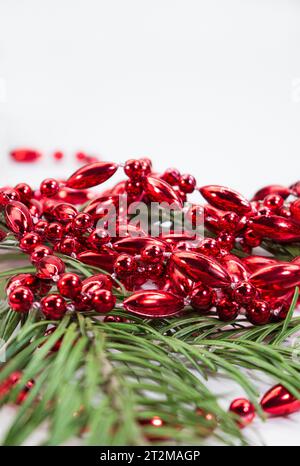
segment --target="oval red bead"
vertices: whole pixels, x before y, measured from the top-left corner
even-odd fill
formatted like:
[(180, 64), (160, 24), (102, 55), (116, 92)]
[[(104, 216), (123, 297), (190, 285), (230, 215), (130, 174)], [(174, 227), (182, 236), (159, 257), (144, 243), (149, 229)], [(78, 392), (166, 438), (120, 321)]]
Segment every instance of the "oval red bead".
[(65, 265), (63, 261), (59, 258), (55, 256), (47, 256), (45, 257), (44, 257), (38, 262), (37, 267), (38, 271), (37, 276), (40, 278), (47, 279), (51, 279), (56, 276), (58, 276), (63, 273), (65, 269)]
[(145, 192), (151, 201), (160, 203), (164, 202), (168, 204), (173, 204), (177, 207), (181, 208), (183, 204), (182, 201), (173, 188), (166, 182), (160, 179), (155, 178), (151, 176), (147, 176), (144, 182), (144, 188)]
[(251, 228), (257, 233), (261, 236), (267, 238), (280, 242), (285, 242), (300, 241), (300, 226), (288, 218), (274, 215), (264, 215), (262, 216), (258, 216), (253, 218), (251, 224)]
[(41, 153), (39, 151), (31, 149), (21, 148), (23, 149), (16, 149), (11, 151), (10, 154), (12, 158), (13, 159), (17, 162), (33, 162), (37, 160), (41, 157)]
[(259, 288), (263, 290), (271, 290), (275, 291), (278, 290), (291, 288), (296, 286), (300, 284), (300, 266), (294, 263), (279, 263), (281, 264), (276, 264), (265, 267), (253, 273), (250, 277), (250, 282)]
[(86, 264), (99, 268), (113, 274), (114, 266), (114, 262), (118, 254), (111, 251), (110, 253), (104, 252), (96, 252), (87, 250), (78, 254), (77, 259)]
[(274, 194), (279, 195), (284, 199), (285, 199), (290, 195), (291, 191), (289, 188), (279, 185), (270, 185), (262, 188), (258, 191), (255, 194), (252, 199), (253, 201), (262, 200), (267, 196), (271, 194)]
[(278, 260), (271, 257), (255, 255), (251, 255), (253, 256), (248, 256), (241, 259), (241, 260), (246, 266), (248, 270), (252, 273), (256, 272), (262, 268), (279, 263)]
[(87, 164), (79, 169), (67, 180), (66, 185), (67, 187), (75, 189), (84, 189), (92, 187), (101, 184), (110, 178), (118, 169), (118, 165), (114, 163), (108, 162), (97, 162), (95, 163)]
[(240, 194), (233, 190), (226, 187), (215, 185), (208, 185), (210, 186), (205, 186), (200, 189), (201, 194), (210, 204), (218, 209), (235, 212), (239, 214), (245, 214), (252, 211), (252, 208), (250, 202)]
[(184, 305), (183, 299), (175, 296), (170, 293), (162, 291), (143, 290), (135, 293), (124, 301), (124, 309), (129, 312), (142, 317), (157, 318), (161, 318), (175, 315), (183, 309)]
[(239, 258), (231, 254), (227, 254), (229, 255), (224, 256), (221, 261), (222, 266), (226, 269), (232, 280), (233, 281), (237, 283), (238, 282), (244, 281), (248, 279), (250, 275), (250, 273), (247, 269), (245, 265)]
[(23, 203), (16, 201), (12, 201), (7, 204), (5, 211), (5, 217), (6, 223), (8, 227), (12, 232), (18, 236), (30, 231), (33, 229), (33, 223), (32, 218), (28, 209)]
[(271, 388), (263, 397), (260, 403), (264, 411), (269, 414), (275, 416), (282, 416), (290, 414), (300, 410), (300, 400), (293, 396), (283, 385), (279, 384)]
[(136, 238), (128, 237), (120, 239), (114, 242), (113, 246), (115, 250), (119, 253), (125, 253), (133, 255), (138, 254), (142, 251), (141, 250), (148, 246), (157, 246), (163, 248), (161, 249), (166, 249), (167, 245), (165, 242), (156, 238), (148, 237), (142, 237)]
[(171, 259), (177, 268), (189, 278), (197, 282), (201, 282), (206, 285), (217, 288), (228, 287), (231, 283), (231, 278), (225, 268), (212, 258), (196, 253), (187, 252), (177, 252), (172, 254)]

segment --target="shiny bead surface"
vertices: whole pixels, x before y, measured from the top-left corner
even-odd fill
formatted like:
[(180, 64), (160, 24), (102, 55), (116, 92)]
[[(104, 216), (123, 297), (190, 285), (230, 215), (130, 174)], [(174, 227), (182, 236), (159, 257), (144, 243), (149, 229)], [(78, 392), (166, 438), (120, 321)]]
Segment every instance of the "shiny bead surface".
[(31, 253), (30, 259), (31, 261), (34, 265), (38, 263), (41, 259), (50, 255), (52, 255), (53, 251), (48, 247), (43, 245), (39, 245), (35, 247)]
[(143, 290), (144, 291), (139, 291), (133, 294), (124, 300), (124, 309), (127, 311), (139, 316), (157, 318), (175, 315), (181, 311), (184, 306), (183, 299), (175, 296), (170, 293), (161, 291)]
[(203, 186), (205, 187), (200, 188), (200, 192), (207, 202), (218, 209), (235, 212), (238, 214), (244, 214), (252, 211), (250, 202), (237, 192), (228, 188), (221, 186), (215, 185)]
[(20, 199), (22, 202), (26, 202), (30, 200), (33, 196), (33, 192), (30, 186), (26, 183), (20, 183), (15, 186), (16, 191), (19, 193)]
[(32, 251), (37, 245), (41, 243), (41, 239), (39, 235), (35, 233), (29, 232), (31, 233), (26, 233), (21, 239), (19, 245), (22, 250), (27, 253)]
[(136, 271), (137, 267), (137, 265), (136, 261), (134, 257), (127, 254), (120, 254), (117, 258), (114, 263), (114, 269), (116, 274), (120, 277), (122, 277), (127, 276), (132, 274)]
[(253, 200), (262, 200), (267, 196), (272, 194), (279, 195), (284, 199), (285, 199), (290, 195), (291, 191), (289, 188), (279, 185), (270, 185), (261, 189), (254, 195)]
[(200, 311), (201, 314), (206, 314), (214, 305), (216, 301), (216, 296), (215, 291), (205, 286), (200, 284), (193, 289), (191, 296), (191, 305), (196, 311)]
[(161, 178), (171, 186), (178, 185), (180, 180), (181, 175), (179, 171), (175, 168), (170, 168), (166, 170), (161, 177)]
[(170, 205), (174, 204), (174, 206), (181, 208), (182, 206), (182, 201), (176, 193), (171, 185), (162, 180), (153, 177), (147, 176), (144, 183), (144, 188), (147, 195), (151, 201), (160, 203), (164, 202)]
[(155, 244), (147, 246), (141, 250), (141, 260), (147, 263), (157, 263), (162, 261), (163, 260), (164, 248)]
[(241, 428), (244, 427), (252, 422), (255, 416), (255, 409), (253, 404), (248, 400), (244, 398), (237, 398), (230, 404), (229, 411), (235, 414), (239, 417), (238, 424)]
[(217, 304), (216, 308), (217, 314), (220, 320), (225, 321), (229, 321), (234, 320), (237, 316), (239, 311), (239, 307), (238, 304), (226, 297), (223, 297)]
[(255, 325), (262, 325), (268, 323), (270, 319), (271, 315), (270, 307), (269, 307), (268, 303), (262, 300), (256, 300), (252, 305), (247, 308), (247, 317), (250, 322)]
[(192, 193), (194, 190), (196, 186), (196, 180), (193, 175), (185, 174), (180, 176), (179, 183), (178, 185), (181, 191), (182, 191), (185, 193)]
[(79, 169), (67, 180), (66, 185), (67, 187), (75, 189), (84, 189), (92, 187), (101, 184), (110, 178), (118, 169), (118, 165), (114, 163), (106, 162), (97, 162), (95, 163), (87, 164)]
[(19, 286), (15, 288), (14, 289), (14, 290), (10, 292), (8, 298), (9, 306), (15, 311), (21, 313), (27, 313), (30, 309), (32, 305), (34, 300), (34, 296), (30, 288), (23, 286)]
[(16, 201), (11, 201), (6, 205), (5, 212), (5, 218), (7, 226), (14, 234), (19, 236), (25, 234), (33, 229), (33, 222), (29, 211), (27, 207), (23, 203)]
[(82, 283), (80, 278), (77, 274), (73, 273), (64, 273), (60, 278), (57, 283), (57, 286), (58, 290), (63, 297), (67, 298), (72, 299), (79, 295), (81, 291), (82, 287)]
[(105, 289), (101, 289), (96, 291), (95, 291), (94, 295), (92, 299), (92, 305), (96, 312), (103, 314), (110, 312), (115, 307), (116, 299), (115, 297), (110, 290)]
[(270, 389), (263, 397), (260, 403), (263, 410), (270, 415), (275, 416), (284, 416), (296, 412), (300, 410), (300, 400), (293, 395), (281, 384), (277, 384)]
[(52, 215), (60, 222), (64, 224), (65, 224), (74, 219), (78, 213), (76, 208), (70, 204), (62, 203), (58, 203), (54, 208), (52, 212)]
[(287, 218), (274, 215), (264, 216), (255, 217), (252, 219), (252, 223), (251, 227), (254, 231), (256, 233), (263, 237), (271, 239), (276, 241), (283, 242), (300, 241), (300, 225), (296, 224), (292, 220)]
[(89, 235), (88, 240), (88, 244), (90, 244), (91, 248), (95, 249), (97, 251), (102, 249), (102, 246), (110, 242), (110, 237), (109, 233), (105, 230), (101, 228), (97, 228)]
[(59, 189), (59, 185), (58, 181), (52, 178), (48, 178), (44, 180), (43, 180), (40, 186), (40, 192), (43, 197), (52, 197), (56, 195), (58, 193)]
[(47, 279), (51, 279), (54, 277), (58, 276), (63, 273), (65, 269), (65, 265), (63, 261), (59, 258), (55, 256), (46, 256), (39, 261), (37, 265), (37, 269), (38, 271), (37, 276), (40, 278)]
[(235, 288), (233, 293), (234, 299), (237, 303), (242, 304), (249, 304), (255, 298), (256, 294), (256, 288), (250, 283), (246, 281), (242, 282), (240, 282), (236, 288)]
[(64, 315), (67, 309), (67, 305), (65, 299), (61, 296), (57, 294), (50, 294), (52, 295), (45, 296), (41, 301), (41, 309), (46, 319), (53, 320), (60, 320)]
[(300, 265), (295, 263), (279, 263), (277, 264), (272, 264), (263, 268), (259, 269), (250, 276), (250, 280), (252, 284), (258, 288), (265, 290), (273, 290), (288, 289), (296, 286), (300, 284)]

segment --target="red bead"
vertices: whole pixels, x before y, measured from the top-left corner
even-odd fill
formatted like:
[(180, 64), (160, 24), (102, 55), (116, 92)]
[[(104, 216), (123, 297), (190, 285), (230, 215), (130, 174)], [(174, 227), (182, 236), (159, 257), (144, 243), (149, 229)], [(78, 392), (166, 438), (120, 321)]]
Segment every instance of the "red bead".
[(88, 239), (88, 243), (91, 247), (97, 251), (102, 249), (103, 245), (104, 245), (110, 242), (110, 237), (109, 233), (105, 230), (101, 228), (97, 228), (89, 235)]
[(216, 296), (215, 291), (201, 284), (194, 288), (191, 297), (191, 305), (196, 311), (200, 311), (201, 314), (206, 314), (214, 305), (216, 300)]
[(228, 212), (224, 214), (221, 219), (221, 229), (227, 232), (232, 232), (236, 231), (239, 225), (240, 219), (239, 215), (234, 212)]
[(70, 204), (62, 203), (58, 203), (54, 208), (52, 212), (52, 215), (60, 222), (64, 224), (68, 223), (69, 221), (74, 219), (78, 213), (76, 208)]
[(114, 269), (116, 274), (120, 277), (122, 277), (127, 276), (132, 274), (136, 271), (137, 267), (137, 265), (136, 261), (134, 257), (127, 254), (120, 254), (117, 258), (114, 264)]
[(224, 232), (219, 233), (217, 240), (219, 247), (226, 250), (227, 251), (231, 251), (231, 249), (233, 249), (235, 242), (235, 236), (232, 234), (224, 231)]
[(189, 278), (197, 282), (201, 282), (205, 285), (220, 288), (229, 286), (231, 282), (230, 276), (224, 268), (216, 261), (208, 257), (201, 254), (186, 252), (177, 252), (172, 254), (171, 260), (179, 270)]
[(249, 228), (244, 232), (244, 240), (246, 245), (252, 248), (254, 247), (258, 247), (261, 243), (261, 237), (255, 233), (253, 229)]
[(141, 250), (141, 260), (147, 263), (157, 263), (162, 261), (164, 257), (163, 255), (165, 250), (164, 248), (155, 244), (147, 246)]
[(124, 319), (122, 317), (118, 316), (108, 315), (110, 316), (105, 316), (104, 321), (106, 323), (119, 323), (124, 322)]
[(74, 231), (85, 231), (93, 226), (93, 220), (91, 216), (89, 214), (85, 213), (80, 213), (76, 215), (72, 222), (72, 227)]
[(164, 271), (164, 265), (160, 263), (154, 263), (152, 264), (146, 264), (145, 269), (145, 277), (146, 277), (152, 280), (155, 280), (161, 277)]
[(21, 148), (23, 149), (16, 149), (10, 152), (11, 157), (17, 162), (22, 163), (30, 162), (34, 162), (36, 161), (41, 157), (41, 153), (35, 150), (31, 149)]
[(39, 219), (42, 216), (43, 212), (43, 207), (41, 203), (35, 199), (31, 199), (27, 204), (29, 211), (32, 217), (34, 217), (35, 220)]
[(90, 311), (92, 310), (92, 306), (91, 299), (90, 297), (82, 293), (76, 297), (76, 301), (74, 301), (74, 304), (76, 311), (85, 312)]
[(8, 299), (9, 305), (14, 311), (22, 313), (27, 313), (30, 309), (32, 305), (34, 300), (34, 296), (32, 292), (28, 287), (23, 286), (19, 286), (15, 288), (14, 289), (14, 290), (10, 292)]
[(300, 199), (297, 199), (297, 200), (291, 203), (290, 206), (290, 210), (293, 221), (294, 219), (296, 222), (300, 222)]
[(62, 254), (70, 256), (79, 254), (80, 252), (83, 248), (80, 242), (74, 238), (69, 237), (60, 241), (57, 246), (58, 249)]
[(48, 247), (43, 245), (39, 245), (35, 247), (31, 254), (30, 259), (33, 265), (38, 264), (38, 263), (41, 259), (50, 255), (52, 255), (53, 251)]
[(0, 192), (0, 210), (1, 210), (11, 201), (20, 201), (21, 198), (19, 192), (15, 189), (11, 188), (7, 188), (5, 189), (1, 189)]
[(58, 290), (63, 297), (67, 298), (72, 299), (79, 295), (81, 291), (82, 287), (82, 283), (80, 278), (77, 274), (73, 273), (64, 273), (60, 278), (57, 283), (57, 286)]
[(280, 195), (276, 194), (269, 194), (269, 195), (265, 197), (263, 202), (264, 206), (274, 212), (278, 211), (283, 205), (284, 204), (284, 200)]
[(139, 316), (146, 317), (159, 318), (166, 317), (178, 314), (183, 309), (184, 305), (183, 299), (175, 296), (170, 293), (162, 291), (145, 290), (139, 291), (126, 298), (123, 304), (125, 310)]
[(34, 228), (35, 232), (39, 235), (41, 236), (39, 237), (44, 237), (46, 229), (48, 225), (48, 222), (43, 220), (39, 220), (35, 225)]
[(267, 196), (271, 194), (279, 195), (284, 199), (285, 199), (289, 196), (291, 192), (289, 188), (279, 185), (271, 185), (265, 187), (261, 189), (254, 195), (253, 199), (254, 201), (261, 200), (262, 200)]
[(211, 238), (205, 238), (205, 239), (201, 241), (200, 245), (196, 248), (198, 252), (204, 255), (212, 257), (216, 257), (220, 252), (220, 247), (215, 239)]
[(185, 174), (180, 176), (179, 185), (180, 190), (184, 192), (185, 193), (192, 193), (194, 190), (196, 186), (196, 180), (193, 175)]
[(32, 252), (35, 247), (39, 244), (41, 243), (41, 239), (39, 235), (36, 233), (29, 232), (31, 233), (26, 233), (21, 239), (19, 244), (20, 248), (21, 249), (25, 252)]
[(141, 195), (141, 194), (143, 190), (143, 185), (141, 181), (135, 180), (131, 180), (126, 181), (125, 190), (129, 197), (135, 198)]
[(30, 213), (28, 209), (25, 205), (20, 202), (16, 201), (12, 201), (7, 204), (5, 211), (5, 218), (7, 226), (15, 235), (21, 236), (27, 232), (31, 231), (33, 228), (33, 224), (32, 219)]
[(67, 187), (75, 189), (84, 189), (92, 187), (101, 184), (110, 178), (118, 169), (118, 165), (114, 163), (106, 162), (95, 162), (84, 166), (79, 169), (67, 180), (66, 185)]
[(54, 152), (53, 156), (55, 160), (59, 160), (63, 159), (64, 155), (63, 152), (59, 151), (55, 151), (57, 152)]
[(260, 403), (263, 410), (270, 415), (275, 416), (284, 416), (296, 412), (300, 410), (300, 400), (293, 395), (283, 386), (283, 385), (279, 384), (274, 386), (268, 391), (264, 395)]
[(260, 289), (273, 291), (292, 288), (300, 284), (300, 265), (293, 263), (277, 263), (259, 269), (250, 276), (250, 280), (253, 285)]
[(61, 296), (57, 294), (52, 294), (47, 296), (46, 296), (41, 299), (41, 309), (46, 319), (53, 320), (60, 320), (64, 315), (67, 309), (67, 305), (65, 299)]
[(167, 243), (157, 238), (149, 237), (137, 237), (139, 238), (131, 237), (127, 237), (119, 240), (115, 241), (113, 245), (115, 250), (120, 253), (125, 253), (133, 255), (141, 253), (142, 249), (151, 246), (157, 246), (163, 248), (167, 248)]
[(143, 165), (141, 161), (136, 159), (131, 159), (126, 161), (124, 167), (124, 171), (127, 176), (132, 179), (140, 179), (143, 175)]
[(77, 259), (86, 264), (94, 266), (106, 271), (112, 274), (114, 267), (114, 262), (118, 254), (112, 251), (109, 253), (106, 251), (97, 253), (93, 251), (85, 251), (78, 254)]
[(24, 183), (20, 183), (15, 186), (16, 191), (19, 193), (20, 198), (22, 202), (26, 202), (30, 200), (33, 196), (33, 192), (31, 188), (28, 184)]
[(220, 320), (225, 321), (229, 321), (234, 320), (237, 316), (239, 311), (239, 307), (238, 304), (226, 297), (223, 297), (218, 303), (216, 307), (217, 313)]
[(278, 264), (279, 262), (275, 259), (271, 257), (262, 256), (256, 255), (251, 255), (253, 256), (248, 256), (241, 259), (241, 260), (246, 266), (248, 270), (252, 273), (256, 272), (260, 269), (269, 265)]
[(90, 297), (91, 298), (92, 297), (94, 292), (99, 289), (103, 289), (112, 290), (113, 284), (111, 279), (109, 276), (102, 274), (98, 274), (93, 276), (92, 276), (83, 280), (82, 285), (82, 294), (84, 294)]
[(244, 282), (239, 283), (237, 287), (234, 289), (233, 296), (235, 301), (240, 304), (249, 304), (255, 298), (256, 294), (256, 288), (248, 282), (244, 280)]
[(164, 173), (161, 178), (170, 185), (173, 186), (178, 185), (180, 180), (181, 175), (179, 171), (175, 168), (168, 168)]
[(238, 214), (245, 214), (252, 211), (250, 202), (241, 195), (235, 191), (225, 187), (221, 186), (213, 185), (205, 186), (200, 189), (202, 196), (215, 208), (227, 211), (232, 211)]
[(153, 177), (147, 176), (144, 183), (144, 188), (147, 195), (152, 202), (164, 203), (164, 202), (170, 205), (173, 205), (178, 208), (181, 208), (183, 204), (182, 201), (173, 188), (173, 187), (164, 181)]
[(61, 187), (55, 198), (61, 201), (74, 205), (80, 205), (84, 204), (95, 197), (95, 195), (92, 191), (86, 190), (77, 190), (65, 187)]
[(59, 184), (57, 180), (50, 178), (48, 178), (41, 182), (40, 189), (41, 195), (44, 197), (52, 197), (56, 195), (58, 193), (59, 189)]
[(115, 297), (110, 290), (104, 289), (100, 289), (95, 292), (93, 297), (92, 300), (92, 305), (96, 312), (103, 314), (110, 312), (115, 307), (116, 299)]
[(252, 305), (248, 307), (247, 312), (247, 317), (250, 322), (255, 325), (261, 325), (265, 324), (269, 322), (271, 316), (271, 312), (268, 303), (262, 300), (256, 300)]
[(255, 416), (255, 410), (254, 406), (249, 400), (242, 398), (238, 398), (233, 401), (230, 406), (229, 411), (237, 415), (239, 418), (238, 424), (241, 428), (244, 427), (252, 422)]
[(39, 278), (48, 279), (52, 279), (57, 276), (61, 275), (64, 271), (65, 270), (65, 266), (62, 260), (59, 258), (55, 256), (47, 256), (43, 258), (37, 263), (37, 267), (38, 271), (37, 275)]
[(185, 297), (191, 292), (195, 284), (193, 280), (189, 279), (184, 273), (177, 268), (173, 262), (170, 262), (168, 266), (168, 272), (170, 279), (170, 283), (167, 283), (166, 292), (167, 290), (175, 292), (173, 294), (179, 295)]
[(228, 273), (230, 275), (232, 282), (238, 283), (242, 281), (248, 280), (250, 274), (245, 265), (239, 258), (232, 254), (227, 254), (221, 259), (221, 263)]
[(60, 223), (56, 222), (52, 222), (48, 224), (45, 229), (45, 236), (49, 241), (53, 242), (60, 241), (64, 234), (64, 228)]
[(261, 216), (253, 218), (251, 227), (254, 231), (256, 233), (266, 238), (281, 242), (289, 242), (300, 241), (300, 225), (296, 224), (290, 219), (274, 215), (268, 216)]

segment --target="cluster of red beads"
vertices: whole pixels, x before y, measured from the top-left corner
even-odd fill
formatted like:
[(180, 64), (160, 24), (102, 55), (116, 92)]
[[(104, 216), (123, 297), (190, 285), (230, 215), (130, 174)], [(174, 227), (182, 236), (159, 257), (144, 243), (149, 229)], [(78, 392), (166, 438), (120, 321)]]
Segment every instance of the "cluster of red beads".
[[(221, 186), (205, 186), (197, 189), (195, 177), (181, 173), (175, 169), (168, 169), (162, 174), (153, 173), (151, 161), (146, 158), (127, 160), (123, 166), (127, 179), (99, 195), (89, 189), (109, 179), (121, 165), (112, 163), (95, 161), (80, 168), (66, 182), (50, 178), (42, 181), (37, 190), (25, 183), (0, 189), (0, 209), (3, 213), (7, 228), (17, 239), (20, 249), (29, 256), (30, 261), (36, 268), (36, 273), (13, 277), (7, 288), (10, 307), (18, 312), (27, 312), (38, 302), (46, 318), (58, 320), (69, 310), (109, 313), (117, 303), (112, 291), (113, 280), (117, 278), (132, 294), (122, 304), (128, 312), (147, 317), (163, 317), (178, 314), (187, 304), (202, 315), (214, 311), (222, 321), (231, 321), (243, 313), (252, 324), (264, 324), (273, 319), (282, 319), (286, 316), (295, 286), (300, 283), (300, 264), (296, 260), (289, 264), (265, 257), (251, 254), (252, 248), (260, 245), (264, 239), (282, 242), (300, 242), (300, 182), (288, 188), (273, 185), (263, 188), (249, 201), (235, 191)], [(99, 228), (98, 223), (111, 208), (114, 213), (120, 205), (120, 198), (126, 194), (130, 201), (142, 201), (148, 205), (152, 202), (167, 202), (180, 212), (188, 195), (198, 189), (207, 202), (204, 206), (191, 204), (184, 211), (192, 226), (180, 234), (173, 230), (167, 234), (160, 231), (159, 237), (152, 237), (149, 232), (127, 224), (118, 216), (116, 236), (111, 236), (104, 224)], [(65, 271), (65, 263), (60, 254), (72, 257), (88, 265), (105, 270), (111, 277), (101, 274), (85, 279), (79, 275)], [(205, 229), (215, 236), (195, 241), (195, 232), (191, 229), (198, 212), (203, 212)], [(241, 259), (231, 252), (235, 247), (249, 255)], [(129, 211), (124, 211), (121, 218), (129, 220)]]

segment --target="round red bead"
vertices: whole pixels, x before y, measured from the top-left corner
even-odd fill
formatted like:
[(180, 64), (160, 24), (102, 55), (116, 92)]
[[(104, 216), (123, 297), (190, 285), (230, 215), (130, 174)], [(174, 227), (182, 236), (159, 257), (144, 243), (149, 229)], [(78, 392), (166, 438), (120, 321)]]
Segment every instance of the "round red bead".
[(37, 245), (41, 243), (41, 239), (39, 235), (36, 233), (26, 233), (21, 239), (19, 245), (20, 247), (23, 251), (28, 253), (33, 251), (33, 250)]
[(250, 322), (255, 325), (262, 325), (268, 323), (270, 319), (271, 315), (270, 307), (269, 307), (268, 303), (262, 300), (258, 300), (254, 302), (252, 306), (247, 309), (247, 317)]
[(23, 286), (19, 286), (14, 289), (14, 290), (10, 292), (8, 299), (9, 304), (11, 308), (12, 309), (17, 312), (23, 313), (27, 313), (30, 309), (32, 305), (34, 300), (34, 296), (32, 292), (28, 287)]
[(80, 278), (77, 274), (73, 273), (64, 273), (60, 278), (57, 284), (57, 287), (61, 295), (67, 298), (72, 299), (79, 295), (81, 291), (82, 287), (82, 283)]
[(58, 193), (59, 189), (59, 185), (58, 181), (52, 178), (48, 178), (41, 182), (40, 189), (41, 195), (44, 197), (52, 197), (56, 195)]
[(107, 313), (111, 311), (114, 307), (116, 302), (116, 299), (110, 290), (102, 289), (95, 291), (93, 298), (92, 299), (92, 304), (96, 312), (101, 313)]
[(239, 398), (234, 400), (231, 404), (229, 409), (230, 411), (231, 412), (235, 414), (239, 417), (238, 424), (240, 427), (244, 427), (252, 422), (255, 416), (255, 409), (253, 405), (249, 400), (243, 398)]
[(41, 303), (41, 309), (44, 315), (47, 319), (54, 320), (60, 320), (63, 316), (65, 313), (67, 309), (67, 307), (65, 299), (61, 296), (57, 294), (52, 294), (42, 298)]

